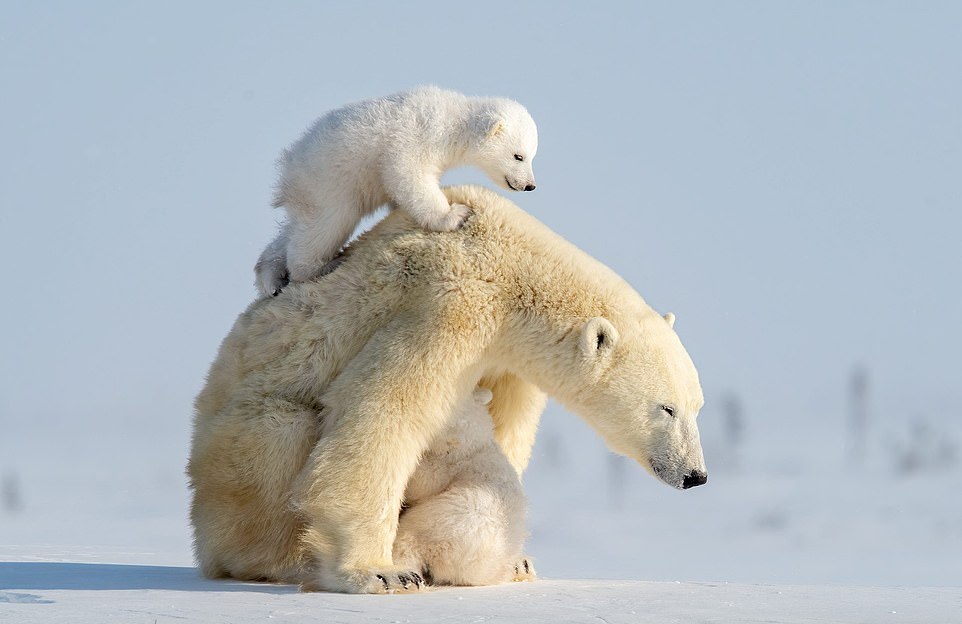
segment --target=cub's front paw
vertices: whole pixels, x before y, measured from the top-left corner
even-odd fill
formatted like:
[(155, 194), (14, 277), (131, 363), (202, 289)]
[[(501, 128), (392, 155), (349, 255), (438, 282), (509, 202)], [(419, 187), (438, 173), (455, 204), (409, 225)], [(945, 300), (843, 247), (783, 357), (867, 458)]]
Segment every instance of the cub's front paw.
[(423, 224), (429, 230), (440, 232), (447, 232), (454, 231), (461, 228), (473, 212), (471, 208), (462, 204), (452, 204), (449, 210), (432, 216), (428, 221)]
[(480, 406), (487, 406), (493, 398), (493, 394), (491, 390), (485, 387), (477, 386), (472, 394), (473, 400)]
[(521, 581), (532, 581), (536, 579), (536, 572), (534, 568), (532, 560), (528, 557), (523, 557), (520, 561), (516, 562), (513, 567), (514, 574), (511, 580), (516, 582)]
[(354, 570), (337, 574), (335, 579), (327, 579), (323, 578), (303, 583), (301, 587), (302, 591), (342, 591), (350, 593), (385, 594), (418, 592), (426, 588), (428, 584), (420, 573), (412, 570)]

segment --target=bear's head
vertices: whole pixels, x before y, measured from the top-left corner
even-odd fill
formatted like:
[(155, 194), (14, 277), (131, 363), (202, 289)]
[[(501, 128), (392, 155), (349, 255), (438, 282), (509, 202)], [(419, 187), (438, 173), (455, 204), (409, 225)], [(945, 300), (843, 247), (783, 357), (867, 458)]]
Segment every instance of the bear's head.
[(566, 401), (598, 430), (612, 450), (636, 460), (652, 474), (673, 488), (686, 489), (708, 482), (696, 419), (704, 401), (696, 369), (673, 328), (674, 315), (661, 316), (649, 309), (628, 315), (589, 318), (571, 333), (567, 347), (573, 350), (580, 383), (575, 396), (569, 396)]
[[(503, 197), (484, 189), (463, 187), (446, 190), (449, 201), (476, 207), (475, 214), (461, 231), (466, 259), (455, 264), (478, 266), (481, 272), (467, 285), (462, 272), (455, 275), (459, 286), (444, 291), (465, 298), (467, 310), (481, 302), (507, 311), (488, 349), (491, 370), (504, 370), (535, 385), (579, 415), (601, 435), (612, 450), (632, 458), (666, 484), (682, 489), (706, 483), (707, 476), (696, 419), (704, 401), (697, 370), (673, 327), (674, 315), (659, 316), (628, 283), (606, 266), (551, 231)], [(480, 287), (500, 291), (499, 296), (468, 296)]]
[(536, 124), (526, 109), (519, 103), (505, 99), (496, 99), (496, 104), (483, 114), (480, 121), (479, 138), (473, 160), (475, 164), (487, 174), (493, 182), (506, 189), (516, 191), (530, 191), (535, 189), (536, 183), (532, 168), (532, 161), (537, 153), (538, 141)]

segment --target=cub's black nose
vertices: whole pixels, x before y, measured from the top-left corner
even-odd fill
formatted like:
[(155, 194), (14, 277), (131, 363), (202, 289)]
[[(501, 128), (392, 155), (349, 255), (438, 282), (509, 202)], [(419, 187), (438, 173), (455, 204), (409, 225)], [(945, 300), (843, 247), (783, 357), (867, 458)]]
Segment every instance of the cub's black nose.
[(697, 470), (693, 470), (693, 471), (685, 475), (683, 482), (683, 489), (687, 489), (705, 484), (708, 479), (707, 474)]
[(529, 184), (524, 187), (524, 191), (531, 191), (535, 190), (536, 186), (533, 184)]

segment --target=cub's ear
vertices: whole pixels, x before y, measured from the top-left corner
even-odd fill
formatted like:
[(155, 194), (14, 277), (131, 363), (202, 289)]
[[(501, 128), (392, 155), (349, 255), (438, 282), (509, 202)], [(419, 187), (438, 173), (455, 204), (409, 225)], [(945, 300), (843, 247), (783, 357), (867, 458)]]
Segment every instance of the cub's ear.
[(670, 328), (674, 328), (673, 327), (675, 320), (675, 316), (674, 314), (669, 312), (670, 313), (665, 314), (663, 318), (668, 324)]
[(492, 138), (501, 134), (505, 128), (505, 120), (499, 116), (494, 116), (487, 120), (488, 126), (487, 124), (486, 137), (488, 138)]
[(581, 331), (581, 349), (586, 356), (593, 357), (606, 355), (614, 349), (619, 339), (619, 335), (612, 323), (603, 317), (593, 317), (585, 322)]

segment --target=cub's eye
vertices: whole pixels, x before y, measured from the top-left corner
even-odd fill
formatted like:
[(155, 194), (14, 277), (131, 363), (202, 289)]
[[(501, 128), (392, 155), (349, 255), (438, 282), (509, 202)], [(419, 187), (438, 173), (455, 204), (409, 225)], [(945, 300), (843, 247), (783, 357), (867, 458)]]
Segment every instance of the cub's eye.
[(514, 157), (514, 159), (520, 162), (522, 162), (524, 161), (524, 157), (523, 156), (519, 154), (515, 154)]
[(669, 416), (674, 417), (674, 408), (670, 406), (666, 405), (662, 405), (664, 406), (661, 406), (662, 412), (663, 411), (669, 415)]

